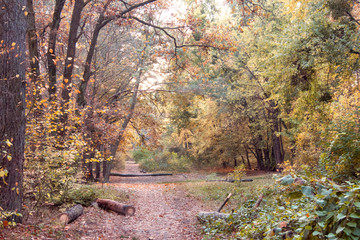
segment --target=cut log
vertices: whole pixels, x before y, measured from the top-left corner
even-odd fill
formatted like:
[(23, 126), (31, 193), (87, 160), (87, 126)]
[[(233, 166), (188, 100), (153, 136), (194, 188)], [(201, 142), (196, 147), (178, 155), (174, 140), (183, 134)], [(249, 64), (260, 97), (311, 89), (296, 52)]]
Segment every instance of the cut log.
[(63, 213), (61, 214), (59, 218), (61, 223), (65, 225), (69, 223), (70, 223), (75, 220), (81, 215), (82, 215), (83, 211), (83, 206), (80, 204), (78, 204), (68, 209)]
[[(229, 218), (230, 214), (228, 214), (217, 212), (199, 212), (199, 213), (197, 216), (197, 217), (200, 222), (204, 222), (206, 219), (210, 218), (221, 219), (225, 219)], [(259, 207), (264, 197), (264, 194), (261, 194), (255, 204), (253, 208), (255, 210)], [(225, 200), (223, 204), (224, 206), (229, 198), (230, 200), (231, 195), (230, 193), (227, 198)], [(221, 210), (223, 206), (221, 207), (220, 207), (219, 211)], [(236, 216), (238, 214), (233, 214), (233, 216)]]
[[(219, 179), (217, 180), (205, 180), (208, 182), (219, 182), (217, 181), (224, 182), (228, 182), (233, 183), (236, 181), (232, 179)], [(244, 179), (240, 180), (240, 182), (251, 182), (254, 180), (252, 179)]]
[(122, 215), (129, 216), (133, 216), (135, 213), (135, 209), (134, 207), (130, 205), (126, 205), (113, 200), (107, 199), (97, 199), (96, 202), (100, 208), (104, 209), (105, 210), (110, 210)]
[(128, 177), (139, 177), (156, 176), (171, 176), (174, 174), (170, 173), (161, 173), (145, 174), (127, 174), (115, 173), (111, 173), (110, 176)]
[(229, 214), (222, 213), (216, 212), (199, 212), (197, 216), (197, 217), (200, 222), (204, 222), (206, 219), (211, 218), (222, 219), (226, 219), (231, 215)]

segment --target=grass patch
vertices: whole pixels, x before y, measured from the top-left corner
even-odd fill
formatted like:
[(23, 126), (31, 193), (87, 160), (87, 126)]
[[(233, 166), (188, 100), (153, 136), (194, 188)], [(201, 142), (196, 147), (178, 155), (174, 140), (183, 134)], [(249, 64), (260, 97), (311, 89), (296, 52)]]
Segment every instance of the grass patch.
[[(202, 201), (212, 209), (215, 211), (218, 209), (228, 194), (230, 193), (234, 194), (228, 203), (224, 208), (224, 211), (230, 211), (237, 208), (243, 204), (249, 199), (254, 198), (258, 194), (260, 189), (273, 183), (272, 176), (270, 175), (265, 175), (261, 176), (252, 177), (253, 182), (245, 182), (238, 185), (233, 183), (223, 182), (208, 182), (204, 181), (188, 182), (184, 182), (179, 185), (183, 190), (187, 192), (187, 196), (194, 197)], [(212, 180), (217, 178), (214, 176), (208, 176)]]

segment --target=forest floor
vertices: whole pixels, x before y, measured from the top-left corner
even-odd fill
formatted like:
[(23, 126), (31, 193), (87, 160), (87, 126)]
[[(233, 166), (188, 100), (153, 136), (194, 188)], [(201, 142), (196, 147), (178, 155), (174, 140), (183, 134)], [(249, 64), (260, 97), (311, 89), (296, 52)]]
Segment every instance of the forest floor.
[[(18, 224), (15, 228), (0, 229), (0, 239), (79, 239), (136, 239), (140, 240), (147, 239), (161, 240), (172, 239), (201, 239), (200, 228), (197, 222), (196, 216), (199, 211), (203, 211), (210, 210), (198, 199), (193, 198), (189, 195), (185, 195), (182, 189), (177, 187), (177, 182), (189, 180), (199, 180), (205, 178), (205, 174), (199, 174), (189, 173), (185, 174), (175, 174), (171, 176), (165, 176), (153, 177), (149, 176), (143, 177), (111, 177), (110, 182), (110, 186), (129, 195), (129, 200), (125, 204), (133, 205), (136, 210), (135, 216), (127, 217), (112, 212), (108, 212), (91, 206), (84, 209), (84, 213), (75, 221), (64, 227), (56, 225), (53, 221), (57, 218), (49, 219), (44, 219), (45, 223), (37, 225)], [(127, 162), (123, 173), (131, 173), (142, 174), (139, 169), (138, 164), (132, 161)]]
[[(176, 174), (169, 176), (111, 177), (109, 186), (120, 192), (124, 192), (129, 196), (128, 201), (123, 203), (135, 206), (136, 212), (134, 216), (122, 216), (112, 212), (108, 212), (91, 206), (84, 209), (84, 213), (75, 221), (65, 226), (61, 226), (55, 222), (59, 215), (58, 211), (54, 210), (52, 218), (44, 218), (41, 224), (20, 224), (14, 228), (0, 229), (0, 239), (72, 239), (81, 239), (85, 240), (100, 239), (110, 239), (115, 240), (119, 239), (158, 240), (191, 240), (202, 239), (201, 232), (201, 227), (198, 222), (196, 216), (201, 211), (214, 211), (214, 207), (184, 190), (184, 184), (194, 182), (202, 182), (210, 172), (193, 172), (195, 173)], [(122, 173), (128, 173), (141, 174), (137, 163), (128, 160)], [(247, 175), (263, 174), (259, 172)], [(219, 174), (224, 176), (226, 172)]]

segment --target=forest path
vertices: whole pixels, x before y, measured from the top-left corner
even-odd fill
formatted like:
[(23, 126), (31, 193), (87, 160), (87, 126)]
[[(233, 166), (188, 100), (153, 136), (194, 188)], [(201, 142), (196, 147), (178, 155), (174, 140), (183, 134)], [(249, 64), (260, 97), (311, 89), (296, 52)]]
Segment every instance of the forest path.
[[(143, 177), (112, 177), (110, 185), (120, 191), (125, 192), (131, 197), (126, 204), (133, 205), (136, 210), (135, 215), (130, 217), (123, 216), (113, 213), (107, 213), (102, 210), (91, 207), (86, 209), (83, 215), (74, 223), (67, 226), (68, 230), (73, 231), (79, 231), (80, 239), (112, 239), (165, 240), (193, 240), (201, 239), (200, 226), (197, 221), (196, 216), (199, 211), (204, 211), (208, 210), (199, 200), (186, 195), (177, 181), (182, 181), (188, 178), (201, 178), (204, 176), (194, 174), (180, 175), (153, 177), (149, 176)], [(135, 162), (129, 161), (126, 164), (125, 170), (121, 173), (128, 173), (141, 174), (138, 166)]]
[[(201, 228), (197, 221), (196, 217), (199, 211), (209, 211), (208, 207), (199, 200), (186, 194), (181, 186), (182, 182), (187, 179), (201, 179), (205, 178), (205, 174), (193, 173), (186, 173), (186, 175), (182, 174), (156, 177), (151, 176), (143, 177), (111, 177), (111, 184), (106, 184), (113, 188), (128, 195), (130, 199), (124, 203), (135, 207), (136, 211), (135, 215), (130, 217), (117, 214), (113, 212), (107, 212), (101, 209), (92, 206), (84, 208), (84, 213), (77, 219), (73, 222), (65, 226), (61, 226), (55, 223), (58, 218), (58, 211), (54, 209), (53, 216), (44, 220), (40, 227), (20, 224), (14, 229), (9, 228), (5, 229), (0, 229), (0, 239), (10, 240), (27, 239), (31, 239), (88, 240), (116, 240), (121, 239), (144, 240), (194, 240), (201, 239)], [(122, 173), (140, 173), (138, 165), (133, 162), (127, 162), (126, 168)]]
[[(187, 176), (180, 174), (181, 175), (150, 177), (120, 177), (120, 183), (113, 184), (121, 191), (131, 191), (130, 203), (136, 208), (136, 216), (124, 218), (122, 229), (127, 236), (135, 237), (138, 239), (157, 239), (155, 240), (177, 239), (181, 240), (186, 239), (201, 239), (199, 227), (197, 223), (196, 216), (204, 207), (198, 200), (185, 196), (183, 191), (180, 190), (177, 183), (158, 183), (161, 182), (172, 182), (181, 181), (187, 178)], [(126, 162), (124, 173), (142, 174), (139, 169), (139, 165), (132, 161)], [(111, 182), (117, 182), (115, 176)], [(195, 176), (191, 176), (193, 179)]]

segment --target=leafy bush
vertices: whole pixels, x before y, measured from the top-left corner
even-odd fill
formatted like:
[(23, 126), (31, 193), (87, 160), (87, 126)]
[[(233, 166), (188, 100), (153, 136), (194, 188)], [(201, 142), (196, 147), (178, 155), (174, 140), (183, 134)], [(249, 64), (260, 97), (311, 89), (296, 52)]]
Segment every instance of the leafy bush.
[(321, 179), (301, 178), (292, 175), (288, 175), (278, 180), (272, 187), (261, 190), (265, 196), (262, 205), (256, 209), (253, 208), (258, 192), (243, 205), (233, 213), (226, 219), (208, 219), (203, 228), (205, 233), (209, 238), (222, 237), (226, 236), (229, 239), (342, 239), (359, 239), (360, 235), (360, 187), (359, 182), (339, 185), (325, 178)]
[(153, 157), (154, 153), (146, 148), (142, 148), (144, 147), (140, 148), (139, 148), (133, 151), (132, 156), (133, 154), (133, 160), (134, 158), (135, 162), (140, 163), (140, 161), (151, 158)]
[(182, 172), (187, 171), (191, 168), (191, 159), (185, 155), (178, 155), (177, 153), (171, 152), (155, 152), (153, 156), (146, 158), (142, 159), (139, 163), (140, 164), (140, 168), (150, 172), (155, 171), (178, 171)]
[(330, 138), (326, 151), (321, 155), (320, 162), (324, 175), (332, 178), (336, 180), (346, 180), (350, 178), (358, 178), (360, 170), (360, 131), (359, 126), (360, 110), (352, 112), (353, 117), (340, 120), (331, 124), (327, 132), (327, 138)]

